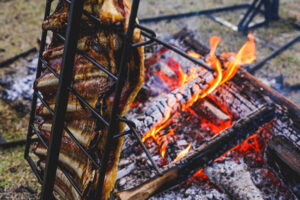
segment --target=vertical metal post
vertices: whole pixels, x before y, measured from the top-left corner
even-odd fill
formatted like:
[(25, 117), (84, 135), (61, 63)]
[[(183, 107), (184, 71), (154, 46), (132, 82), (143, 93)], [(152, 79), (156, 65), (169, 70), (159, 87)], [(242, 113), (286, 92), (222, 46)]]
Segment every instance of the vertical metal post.
[(66, 35), (66, 39), (64, 45), (64, 50), (62, 62), (61, 67), (59, 83), (56, 96), (56, 101), (52, 126), (47, 157), (44, 179), (42, 190), (41, 199), (46, 200), (53, 199), (53, 189), (55, 180), (59, 154), (63, 129), (66, 110), (68, 99), (69, 94), (67, 88), (70, 84), (72, 80), (74, 60), (77, 47), (77, 41), (78, 39), (80, 22), (83, 8), (83, 0), (73, 0), (70, 6), (68, 24)]
[(271, 20), (278, 20), (279, 18), (279, 0), (272, 0), (270, 6), (270, 11), (271, 9), (270, 16), (271, 14), (270, 19)]
[(268, 24), (271, 19), (271, 15), (272, 11), (271, 8), (271, 4), (270, 0), (265, 0), (264, 3), (264, 17), (266, 22), (267, 22)]
[(102, 199), (102, 192), (107, 168), (107, 164), (109, 159), (109, 155), (111, 150), (111, 144), (113, 139), (113, 135), (116, 134), (117, 129), (119, 121), (118, 118), (119, 117), (117, 114), (119, 110), (119, 104), (123, 86), (125, 81), (127, 68), (128, 63), (132, 46), (132, 40), (133, 32), (135, 27), (137, 14), (138, 9), (140, 0), (133, 0), (132, 4), (131, 13), (129, 21), (128, 29), (124, 38), (124, 43), (118, 75), (118, 80), (116, 86), (116, 91), (113, 104), (111, 117), (110, 120), (110, 124), (107, 137), (106, 138), (104, 152), (101, 162), (102, 166), (99, 173), (100, 173), (98, 182), (97, 187), (96, 195), (95, 199)]
[[(32, 125), (35, 118), (35, 114), (37, 102), (37, 96), (34, 92), (33, 94), (33, 97), (31, 105), (31, 110), (29, 124), (27, 132), (27, 140), (24, 154), (25, 160), (27, 156), (28, 156), (30, 144), (31, 143), (32, 131), (31, 123)], [(40, 59), (39, 59), (42, 55), (45, 48), (46, 42), (47, 31), (43, 29), (41, 37), (41, 41), (39, 53), (37, 69), (36, 75), (36, 79), (40, 76), (42, 67), (42, 63)], [(44, 18), (44, 20), (49, 16), (52, 0), (47, 0), (46, 3)]]

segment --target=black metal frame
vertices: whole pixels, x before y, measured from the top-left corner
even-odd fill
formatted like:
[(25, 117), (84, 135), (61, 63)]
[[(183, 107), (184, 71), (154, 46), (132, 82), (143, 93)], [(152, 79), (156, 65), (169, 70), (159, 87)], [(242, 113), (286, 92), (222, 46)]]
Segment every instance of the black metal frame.
[[(64, 0), (70, 4), (69, 19), (67, 30), (66, 37), (54, 32), (59, 38), (65, 42), (60, 76), (53, 70), (42, 57), (46, 44), (47, 31), (42, 31), (41, 43), (36, 78), (40, 76), (43, 68), (47, 69), (55, 75), (59, 80), (59, 85), (56, 96), (57, 96), (54, 110), (49, 107), (37, 89), (34, 90), (31, 111), (30, 120), (28, 129), (26, 146), (24, 156), (28, 162), (39, 181), (43, 185), (41, 199), (53, 199), (53, 190), (56, 171), (59, 166), (70, 182), (81, 197), (85, 196), (71, 179), (67, 171), (58, 161), (62, 133), (63, 129), (92, 162), (94, 167), (98, 169), (100, 175), (98, 181), (97, 190), (94, 199), (101, 199), (101, 195), (103, 186), (110, 148), (111, 141), (127, 134), (132, 134), (137, 140), (145, 152), (157, 173), (162, 174), (141, 140), (135, 128), (135, 124), (125, 118), (117, 118), (117, 111), (123, 84), (125, 80), (124, 73), (127, 67), (130, 49), (135, 47), (147, 45), (154, 42), (164, 46), (198, 65), (203, 67), (210, 71), (214, 71), (212, 68), (201, 61), (188, 55), (182, 50), (163, 41), (157, 38), (155, 32), (148, 28), (139, 24), (135, 21), (137, 14), (140, 0), (133, 0), (128, 30), (124, 36), (124, 42), (121, 60), (120, 68), (117, 75), (111, 73), (93, 59), (76, 49), (78, 36), (80, 19), (82, 14), (99, 23), (99, 19), (83, 10), (83, 0)], [(70, 87), (71, 77), (67, 74), (71, 74), (76, 52), (82, 55), (88, 60), (111, 77), (116, 83), (116, 91), (110, 121), (106, 121), (101, 115), (78, 94)], [(98, 119), (106, 126), (109, 127), (109, 131), (103, 156), (101, 163), (96, 162), (93, 158), (74, 136), (70, 130), (64, 124), (68, 95), (70, 91), (76, 97), (83, 107), (88, 108), (94, 115)], [(210, 13), (239, 9), (249, 8), (248, 13), (241, 22), (239, 27), (240, 31), (249, 28), (249, 22), (253, 19), (255, 14), (260, 11), (260, 6), (254, 6), (258, 3), (264, 0), (254, 0), (252, 9), (248, 4), (196, 12), (139, 20), (143, 23), (205, 14), (211, 16)], [(49, 145), (45, 142), (40, 133), (35, 127), (36, 109), (38, 99), (49, 111), (53, 116), (53, 121)], [(38, 169), (29, 154), (30, 146), (34, 139), (31, 137), (35, 134), (48, 151), (44, 177), (42, 177)], [(132, 44), (132, 36), (135, 28), (140, 29), (142, 34), (147, 40), (136, 44)], [(116, 133), (116, 125), (119, 121), (128, 124), (129, 130), (122, 133)], [(47, 0), (44, 19), (49, 16), (52, 0)], [(264, 12), (269, 13), (265, 20), (275, 19), (276, 14), (271, 18), (269, 17), (270, 12)], [(278, 3), (278, 0), (272, 1)], [(269, 2), (272, 0), (265, 0)]]
[[(155, 32), (141, 25), (137, 24), (135, 20), (137, 15), (138, 8), (140, 0), (133, 0), (128, 30), (124, 36), (124, 42), (120, 67), (118, 75), (114, 75), (99, 64), (92, 58), (77, 50), (77, 44), (80, 18), (82, 14), (86, 15), (90, 18), (99, 22), (98, 18), (89, 14), (83, 10), (83, 0), (64, 0), (71, 4), (69, 11), (69, 18), (66, 37), (54, 32), (59, 38), (65, 41), (64, 48), (63, 58), (60, 75), (53, 70), (42, 57), (43, 51), (45, 50), (47, 30), (42, 32), (41, 45), (37, 70), (36, 79), (40, 76), (43, 68), (47, 68), (51, 72), (59, 79), (59, 84), (56, 96), (56, 101), (54, 110), (44, 101), (42, 96), (39, 91), (35, 88), (32, 102), (30, 119), (27, 136), (27, 141), (24, 156), (28, 162), (39, 181), (43, 185), (41, 199), (53, 199), (53, 189), (57, 167), (59, 166), (70, 182), (81, 197), (84, 197), (84, 195), (71, 179), (68, 173), (58, 161), (62, 134), (63, 130), (66, 132), (92, 162), (94, 166), (98, 169), (100, 174), (98, 181), (95, 199), (101, 199), (102, 190), (103, 186), (110, 148), (111, 141), (117, 138), (130, 133), (134, 136), (142, 147), (157, 173), (162, 174), (141, 140), (135, 128), (135, 124), (125, 118), (118, 118), (117, 113), (123, 84), (125, 80), (125, 74), (128, 62), (130, 48), (146, 45), (155, 42), (164, 46), (195, 63), (205, 68), (210, 71), (215, 71), (209, 66), (202, 61), (189, 56), (183, 51), (157, 38)], [(116, 83), (116, 91), (110, 121), (108, 122), (74, 90), (70, 87), (71, 77), (67, 75), (72, 73), (75, 53), (79, 53), (92, 63), (111, 77)], [(81, 105), (88, 108), (103, 124), (109, 127), (108, 137), (106, 139), (106, 145), (104, 149), (103, 157), (100, 164), (95, 160), (73, 135), (69, 129), (64, 124), (68, 96), (69, 92), (73, 93), (77, 98)], [(45, 142), (40, 133), (34, 126), (36, 116), (35, 112), (38, 98), (53, 116), (53, 121), (49, 145)], [(29, 154), (30, 146), (34, 133), (49, 152), (47, 154), (47, 159), (44, 177), (42, 177), (37, 167)], [(132, 44), (132, 36), (135, 28), (140, 29), (143, 36), (149, 39), (140, 43)], [(116, 123), (123, 122), (127, 124), (130, 130), (122, 133), (116, 134)], [(52, 0), (47, 0), (44, 19), (49, 16)]]

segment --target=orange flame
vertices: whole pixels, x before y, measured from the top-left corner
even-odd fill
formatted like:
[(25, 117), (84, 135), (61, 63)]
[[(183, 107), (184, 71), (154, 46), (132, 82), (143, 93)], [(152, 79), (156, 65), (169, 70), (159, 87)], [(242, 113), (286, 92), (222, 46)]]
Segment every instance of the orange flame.
[(160, 125), (156, 126), (145, 134), (142, 139), (142, 142), (145, 142), (149, 137), (153, 138), (156, 143), (160, 148), (160, 152), (162, 157), (165, 158), (165, 155), (166, 149), (169, 143), (170, 142), (176, 138), (174, 135), (175, 135), (174, 130), (175, 132), (176, 128), (172, 129), (170, 129), (168, 133), (162, 136), (158, 135), (159, 131), (163, 129), (170, 124), (173, 120), (173, 119), (177, 117), (178, 113), (175, 113), (170, 119), (170, 111), (165, 117), (162, 123), (159, 123), (163, 125)]
[(219, 85), (222, 80), (222, 67), (220, 62), (215, 55), (215, 52), (218, 45), (221, 40), (221, 38), (213, 36), (213, 37), (210, 38), (210, 42), (211, 50), (209, 56), (210, 54), (210, 60), (208, 60), (206, 64), (209, 64), (216, 70), (217, 76), (210, 84), (210, 86), (201, 96), (201, 98), (203, 98), (213, 91)]
[[(196, 68), (197, 67), (191, 67), (189, 75), (184, 72), (181, 67), (179, 63), (175, 61), (174, 60), (172, 57), (171, 59), (166, 62), (168, 63), (166, 63), (171, 70), (176, 74), (176, 80), (173, 79), (162, 72), (160, 71), (155, 73), (162, 79), (162, 80), (170, 86), (180, 87), (181, 86), (193, 79), (197, 77)], [(199, 55), (200, 57), (200, 55), (196, 53), (192, 54), (196, 56)]]
[(199, 59), (201, 56), (201, 55), (195, 52), (191, 51), (190, 50), (187, 54), (192, 57)]
[[(250, 32), (248, 35), (249, 40), (242, 46), (237, 55), (236, 55), (233, 53), (229, 53), (230, 55), (234, 57), (232, 62), (229, 61), (227, 64), (226, 62), (227, 68), (223, 73), (223, 78), (221, 84), (231, 79), (236, 73), (240, 65), (249, 64), (255, 61), (256, 57), (255, 52), (255, 46), (254, 37)], [(228, 53), (224, 53), (220, 56), (223, 57), (228, 57)]]
[[(195, 102), (200, 98), (204, 98), (213, 91), (220, 85), (231, 79), (236, 73), (240, 65), (249, 64), (256, 59), (255, 52), (255, 46), (253, 34), (249, 33), (249, 39), (241, 48), (237, 54), (230, 52), (226, 52), (221, 55), (222, 60), (227, 60), (223, 62), (224, 69), (222, 69), (221, 61), (217, 57), (215, 54), (218, 45), (221, 40), (221, 38), (215, 36), (211, 37), (210, 42), (211, 50), (209, 54), (209, 58), (206, 63), (214, 69), (216, 73), (214, 74), (215, 78), (209, 83), (209, 87), (204, 91), (202, 93), (199, 98), (199, 93), (194, 93), (193, 97), (188, 101), (186, 105), (182, 105), (182, 110), (189, 110), (188, 108)], [(177, 113), (171, 117), (171, 109), (167, 109), (170, 110), (165, 115), (164, 119), (156, 126), (148, 132), (143, 136), (142, 141), (145, 142), (149, 138), (153, 138), (155, 142), (159, 145), (161, 154), (164, 159), (166, 150), (166, 149), (170, 141), (176, 139), (174, 131), (177, 128), (169, 130), (167, 134), (161, 136), (158, 133), (172, 122), (175, 117), (177, 117)], [(167, 84), (171, 87), (179, 87), (190, 81), (198, 76), (196, 67), (191, 67), (190, 74), (186, 74), (182, 69), (179, 63), (172, 58), (166, 63), (171, 70), (176, 74), (177, 79), (172, 78), (166, 75), (162, 72), (157, 72), (157, 75)], [(223, 124), (217, 126), (204, 120), (203, 125), (207, 124), (206, 125), (216, 134), (228, 127), (231, 127), (231, 122), (230, 120)], [(191, 149), (191, 143), (188, 147), (178, 154), (175, 160), (182, 158)], [(198, 53), (192, 52), (188, 52), (188, 55), (197, 58), (201, 57)]]
[(188, 146), (188, 147), (181, 151), (174, 160), (174, 162), (181, 159), (188, 153), (192, 146), (192, 141)]
[(207, 175), (203, 172), (203, 168), (202, 168), (194, 174), (193, 175), (187, 182), (187, 184), (188, 184), (192, 183), (195, 179), (199, 179), (197, 180), (202, 181), (208, 180), (208, 179)]

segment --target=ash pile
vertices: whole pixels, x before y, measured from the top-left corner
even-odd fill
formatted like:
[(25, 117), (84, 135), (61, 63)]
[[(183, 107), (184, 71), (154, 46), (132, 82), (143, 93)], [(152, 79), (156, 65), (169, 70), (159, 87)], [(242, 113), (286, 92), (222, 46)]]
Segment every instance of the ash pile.
[(30, 106), (32, 98), (33, 90), (33, 84), (35, 79), (37, 62), (38, 62), (38, 54), (32, 53), (24, 58), (20, 58), (11, 64), (8, 65), (1, 69), (0, 88), (0, 98), (5, 102), (9, 104), (20, 113), (27, 114), (30, 110)]

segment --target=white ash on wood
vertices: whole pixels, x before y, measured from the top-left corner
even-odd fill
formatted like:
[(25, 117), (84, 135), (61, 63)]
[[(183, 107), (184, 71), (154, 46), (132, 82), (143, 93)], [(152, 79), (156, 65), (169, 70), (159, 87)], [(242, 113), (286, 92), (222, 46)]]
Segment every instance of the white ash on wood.
[[(179, 152), (180, 152), (188, 146), (191, 141), (194, 148), (195, 148), (206, 142), (215, 135), (209, 128), (201, 125), (203, 120), (214, 123), (217, 119), (219, 120), (223, 118), (228, 119), (230, 118), (225, 114), (216, 106), (204, 99), (200, 99), (190, 108), (195, 110), (197, 112), (191, 116), (191, 112), (180, 112), (177, 117), (173, 119), (171, 124), (166, 128), (157, 133), (158, 138), (168, 133), (176, 128), (174, 132), (176, 140), (169, 143), (166, 150), (165, 159), (170, 163), (175, 159)], [(126, 135), (124, 141), (126, 142), (123, 146), (119, 168), (120, 171), (129, 170), (130, 163), (135, 163), (136, 168), (131, 171), (131, 173), (121, 178), (117, 184), (118, 189), (125, 190), (141, 184), (155, 174), (155, 173), (150, 162), (135, 139), (130, 135)], [(145, 143), (153, 159), (159, 166), (166, 163), (160, 154), (159, 147), (152, 139), (148, 139)], [(202, 112), (198, 115), (198, 110), (202, 110)], [(222, 113), (219, 117), (215, 114)], [(126, 184), (120, 184), (126, 182)], [(189, 120), (185, 119), (189, 118)]]
[(263, 196), (258, 188), (254, 184), (252, 181), (251, 176), (248, 170), (247, 171), (247, 167), (244, 163), (239, 164), (233, 161), (226, 161), (222, 162), (216, 162), (212, 165), (203, 169), (205, 173), (213, 183), (223, 188), (229, 196), (230, 195), (233, 199), (242, 200), (246, 199), (251, 200), (264, 200)]
[(208, 86), (207, 82), (213, 81), (213, 75), (210, 73), (206, 73), (203, 78), (196, 78), (188, 82), (182, 86), (167, 94), (164, 94), (155, 98), (149, 100), (150, 103), (143, 108), (144, 113), (142, 115), (130, 113), (127, 116), (128, 119), (133, 121), (136, 125), (137, 129), (142, 136), (149, 131), (155, 127), (162, 124), (166, 121), (167, 116), (171, 116), (175, 113), (181, 110), (188, 105), (190, 106), (192, 101), (194, 101), (194, 98), (199, 97)]
[[(229, 99), (225, 96), (214, 102), (223, 106), (221, 107), (227, 108), (230, 112), (235, 118), (235, 120), (246, 116), (254, 110), (263, 105), (269, 102), (269, 96), (264, 94), (265, 91), (255, 83), (254, 84), (249, 81), (247, 75), (243, 72), (239, 71), (237, 75), (238, 77), (233, 79), (229, 85), (232, 84), (234, 85), (234, 88), (228, 87), (227, 90), (223, 88), (222, 92), (226, 93), (230, 93), (231, 97)], [(210, 95), (214, 97), (214, 94)], [(145, 104), (140, 105), (144, 106)], [(244, 78), (246, 75), (246, 79)], [(224, 86), (219, 86), (222, 87)], [(151, 169), (150, 172), (151, 174)]]
[(287, 100), (281, 95), (274, 90), (269, 88), (265, 86), (259, 81), (243, 70), (240, 70), (234, 78), (230, 81), (225, 83), (217, 88), (209, 97), (213, 99), (219, 105), (223, 107), (227, 108), (228, 112), (233, 115), (233, 118), (242, 118), (246, 116), (262, 104), (273, 101), (275, 105), (276, 118), (274, 119), (274, 123), (272, 127), (274, 135), (283, 135), (287, 137), (300, 149), (300, 137), (298, 133), (297, 135), (297, 130), (300, 130), (300, 113), (296, 110), (300, 108)]
[(208, 186), (204, 184), (197, 182), (186, 188), (187, 187), (180, 187), (172, 188), (161, 193), (157, 194), (152, 197), (149, 198), (149, 200), (229, 200), (231, 199), (227, 194), (220, 191), (214, 188)]

